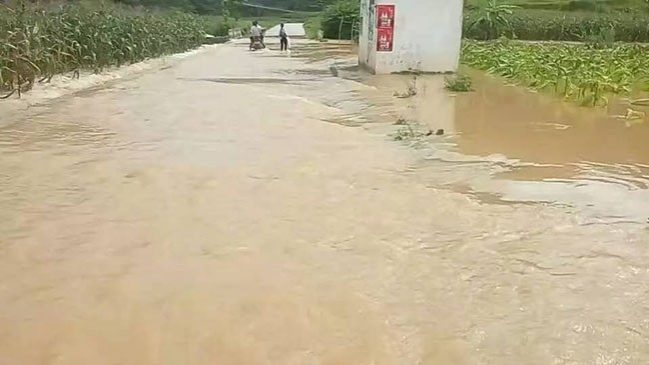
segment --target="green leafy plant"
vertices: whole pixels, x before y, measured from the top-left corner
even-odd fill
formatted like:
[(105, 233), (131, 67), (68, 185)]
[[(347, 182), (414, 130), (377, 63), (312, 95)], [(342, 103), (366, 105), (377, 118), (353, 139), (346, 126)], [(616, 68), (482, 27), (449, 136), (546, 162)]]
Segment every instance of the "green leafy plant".
[(470, 22), (470, 28), (483, 34), (484, 39), (490, 39), (497, 38), (503, 35), (511, 34), (511, 28), (509, 18), (513, 13), (517, 6), (498, 3), (498, 0), (486, 0), (478, 10), (477, 17)]
[(649, 50), (646, 46), (633, 44), (616, 44), (610, 47), (599, 49), (577, 44), (554, 43), (492, 42), (464, 41), (461, 58), (463, 63), (478, 69), (484, 70), (491, 74), (515, 81), (536, 90), (547, 91), (557, 93), (567, 100), (571, 100), (583, 105), (594, 106), (608, 104), (608, 95), (627, 94), (635, 89), (646, 89), (649, 78), (649, 65), (646, 61), (646, 55)]
[(177, 12), (156, 12), (122, 6), (103, 6), (65, 5), (54, 8), (44, 8), (23, 4), (14, 8), (0, 7), (0, 90), (6, 96), (28, 90), (38, 81), (48, 82), (55, 74), (71, 72), (77, 75), (81, 69), (100, 71), (108, 67), (132, 63), (162, 55), (186, 51), (201, 45), (205, 38), (205, 22), (198, 16)]
[(465, 11), (463, 32), (465, 38), (481, 40), (497, 39), (501, 36), (525, 40), (585, 41), (587, 37), (609, 37), (612, 32), (616, 41), (631, 42), (649, 42), (649, 13), (636, 11), (630, 12), (623, 12), (619, 11), (602, 13), (592, 12), (573, 12), (546, 10), (512, 9), (505, 11), (487, 11), (484, 7), (474, 10)]
[(447, 77), (445, 80), (445, 88), (450, 91), (455, 92), (468, 92), (473, 90), (472, 85), (472, 81), (470, 77), (466, 75), (460, 75), (456, 75), (452, 77)]
[(327, 7), (322, 16), (321, 24), (321, 28), (324, 38), (333, 39), (352, 39), (356, 37), (355, 31), (358, 27), (360, 22), (360, 5), (359, 0), (337, 0), (337, 1), (328, 7)]

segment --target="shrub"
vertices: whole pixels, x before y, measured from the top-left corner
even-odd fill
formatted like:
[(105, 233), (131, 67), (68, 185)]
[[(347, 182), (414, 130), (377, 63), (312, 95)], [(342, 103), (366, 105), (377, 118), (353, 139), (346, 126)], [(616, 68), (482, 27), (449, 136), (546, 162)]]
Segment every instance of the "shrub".
[(321, 27), (325, 38), (334, 39), (351, 39), (355, 37), (355, 28), (359, 26), (360, 18), (360, 5), (358, 0), (338, 0), (327, 8), (323, 14), (322, 18)]
[(225, 36), (229, 36), (229, 30), (234, 26), (222, 18), (224, 17), (216, 16), (204, 16), (199, 19), (201, 19), (202, 27), (207, 34), (219, 37)]

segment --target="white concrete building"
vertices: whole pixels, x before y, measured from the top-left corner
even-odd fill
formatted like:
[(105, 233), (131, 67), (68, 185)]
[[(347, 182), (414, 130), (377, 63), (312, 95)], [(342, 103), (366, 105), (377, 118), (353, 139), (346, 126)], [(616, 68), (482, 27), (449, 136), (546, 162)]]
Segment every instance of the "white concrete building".
[(359, 37), (359, 60), (361, 65), (378, 74), (410, 71), (433, 72), (455, 72), (458, 66), (461, 43), (463, 0), (361, 0), (361, 12), (362, 22)]

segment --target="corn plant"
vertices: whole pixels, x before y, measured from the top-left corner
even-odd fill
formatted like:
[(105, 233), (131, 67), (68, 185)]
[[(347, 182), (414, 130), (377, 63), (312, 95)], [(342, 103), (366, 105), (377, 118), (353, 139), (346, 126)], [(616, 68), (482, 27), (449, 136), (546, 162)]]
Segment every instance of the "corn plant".
[(137, 62), (153, 57), (184, 51), (198, 46), (203, 42), (205, 23), (197, 16), (181, 13), (161, 13), (114, 6), (95, 8), (89, 8), (79, 5), (67, 5), (56, 8), (43, 8), (21, 5), (13, 8), (0, 8), (0, 89), (6, 96), (28, 90), (37, 82), (48, 82), (55, 74), (71, 72), (77, 75), (80, 69), (100, 71), (108, 67)]
[(467, 11), (464, 18), (464, 37), (472, 39), (486, 40), (498, 38), (502, 36), (524, 40), (586, 41), (594, 37), (614, 35), (614, 41), (635, 42), (649, 42), (649, 13), (643, 12), (610, 12), (606, 13), (586, 12), (571, 12), (502, 8), (506, 5), (495, 5), (490, 7)]
[(646, 90), (649, 85), (649, 66), (646, 62), (649, 51), (649, 47), (633, 44), (618, 44), (605, 48), (595, 48), (582, 45), (559, 43), (526, 43), (510, 41), (490, 41), (486, 42), (464, 41), (462, 52), (462, 62), (470, 66), (507, 79), (513, 80), (534, 89), (554, 92), (569, 100), (591, 106), (607, 104), (609, 95), (627, 94), (635, 90)]
[(470, 20), (468, 25), (472, 31), (482, 36), (482, 39), (494, 39), (506, 34), (511, 33), (511, 27), (509, 19), (513, 15), (513, 11), (518, 7), (511, 5), (498, 3), (498, 0), (486, 0), (477, 13), (477, 16)]

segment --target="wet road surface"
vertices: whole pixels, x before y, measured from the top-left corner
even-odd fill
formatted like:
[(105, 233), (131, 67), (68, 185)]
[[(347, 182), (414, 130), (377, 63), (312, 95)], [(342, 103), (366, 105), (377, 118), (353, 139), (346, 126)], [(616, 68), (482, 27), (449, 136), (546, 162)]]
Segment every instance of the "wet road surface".
[[(249, 53), (243, 44), (213, 47), (168, 68), (33, 107), (23, 120), (0, 129), (0, 364), (531, 364), (637, 364), (649, 361), (648, 237), (642, 215), (646, 207), (647, 152), (634, 143), (617, 144), (614, 137), (635, 141), (648, 130), (641, 125), (632, 131), (610, 127), (608, 143), (598, 134), (583, 145), (599, 143), (611, 154), (592, 148), (557, 150), (580, 138), (592, 120), (570, 124), (568, 136), (550, 124), (540, 126), (537, 134), (508, 120), (559, 109), (505, 88), (493, 85), (493, 91), (453, 97), (442, 91), (440, 77), (421, 78), (417, 97), (400, 99), (393, 96), (408, 86), (408, 77), (370, 77), (356, 71), (344, 46), (308, 44), (294, 50), (291, 57), (272, 51)], [(599, 181), (590, 197), (573, 189)], [(445, 129), (445, 136), (424, 136), (427, 129)], [(608, 180), (591, 178), (607, 171)], [(492, 128), (485, 123), (506, 119)], [(401, 117), (408, 125), (393, 125)]]

